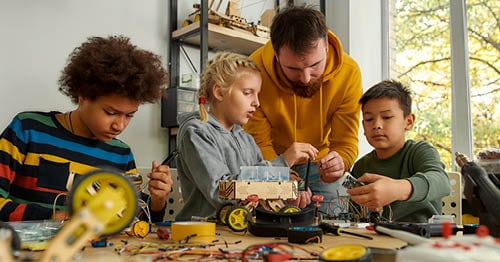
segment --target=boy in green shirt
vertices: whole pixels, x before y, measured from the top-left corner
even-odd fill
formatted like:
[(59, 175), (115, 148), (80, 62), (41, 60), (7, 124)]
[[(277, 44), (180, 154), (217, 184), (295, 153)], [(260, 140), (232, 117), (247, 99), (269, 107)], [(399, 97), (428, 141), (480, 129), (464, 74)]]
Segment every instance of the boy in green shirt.
[(373, 211), (382, 211), (382, 218), (398, 222), (427, 222), (432, 215), (441, 215), (442, 198), (450, 193), (449, 179), (436, 149), (425, 141), (406, 140), (405, 133), (414, 126), (415, 116), (411, 111), (411, 97), (409, 89), (398, 82), (393, 80), (385, 80), (368, 89), (360, 100), (362, 110), (364, 134), (367, 140), (375, 149), (358, 160), (353, 167), (351, 174), (366, 185), (347, 190), (354, 202)]

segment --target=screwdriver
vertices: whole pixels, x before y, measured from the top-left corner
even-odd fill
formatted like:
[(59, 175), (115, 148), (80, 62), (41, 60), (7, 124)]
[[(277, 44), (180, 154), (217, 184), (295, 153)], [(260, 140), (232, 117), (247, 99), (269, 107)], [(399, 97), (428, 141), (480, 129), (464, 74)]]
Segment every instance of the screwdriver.
[(333, 234), (339, 236), (342, 234), (346, 234), (355, 236), (372, 240), (374, 239), (370, 236), (360, 234), (343, 230), (341, 227), (327, 223), (323, 222), (322, 221), (319, 225), (319, 226), (323, 231), (324, 232)]
[(170, 165), (175, 159), (178, 155), (179, 154), (177, 150), (173, 150), (161, 164), (162, 165)]

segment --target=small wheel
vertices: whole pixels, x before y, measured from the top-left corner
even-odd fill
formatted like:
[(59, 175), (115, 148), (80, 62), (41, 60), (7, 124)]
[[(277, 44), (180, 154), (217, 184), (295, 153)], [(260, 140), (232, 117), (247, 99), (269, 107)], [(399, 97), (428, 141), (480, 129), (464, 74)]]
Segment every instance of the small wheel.
[(233, 204), (232, 203), (228, 203), (226, 204), (225, 204), (221, 207), (219, 209), (217, 213), (217, 220), (221, 222), (221, 223), (225, 225), (226, 223), (226, 217), (228, 212), (233, 206)]
[[(103, 189), (110, 190), (117, 196), (117, 199), (124, 200), (126, 204), (121, 207), (121, 212), (114, 214), (108, 214), (102, 210), (89, 210), (95, 215), (104, 218), (108, 221), (100, 235), (105, 236), (115, 234), (121, 231), (131, 223), (136, 214), (138, 206), (138, 196), (130, 180), (123, 176), (120, 172), (116, 171), (102, 169), (98, 169), (88, 173), (78, 182), (74, 184), (69, 194), (69, 214), (72, 215), (78, 211), (82, 207), (87, 206), (90, 208), (97, 206), (96, 205), (88, 206), (93, 201), (113, 201), (113, 199), (98, 199), (100, 193)], [(100, 207), (104, 205), (98, 205)]]
[(344, 245), (332, 247), (327, 249), (320, 254), (321, 261), (372, 261), (372, 255), (370, 249), (360, 245), (352, 244), (350, 245)]
[(196, 14), (194, 17), (194, 22), (199, 22), (201, 19), (201, 15), (200, 14)]
[(185, 21), (184, 19), (182, 26), (185, 27), (193, 23), (192, 22), (192, 21), (188, 19), (186, 19)]
[(294, 206), (286, 206), (280, 209), (280, 213), (294, 213), (299, 212), (302, 210), (298, 207)]
[(241, 232), (246, 230), (248, 226), (247, 216), (248, 212), (249, 211), (245, 208), (240, 206), (234, 206), (227, 212), (226, 219), (226, 225), (232, 230), (236, 232)]

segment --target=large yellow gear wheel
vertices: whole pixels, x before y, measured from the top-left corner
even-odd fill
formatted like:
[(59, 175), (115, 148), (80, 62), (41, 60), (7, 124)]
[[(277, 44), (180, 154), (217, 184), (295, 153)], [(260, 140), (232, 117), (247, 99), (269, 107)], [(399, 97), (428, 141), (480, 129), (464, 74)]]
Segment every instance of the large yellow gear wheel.
[(234, 206), (227, 212), (226, 217), (226, 225), (232, 230), (236, 232), (241, 232), (246, 230), (248, 226), (247, 215), (249, 211), (244, 207), (238, 206)]
[[(84, 206), (89, 208), (92, 213), (102, 221), (106, 221), (105, 227), (102, 231), (103, 236), (115, 234), (121, 231), (131, 223), (137, 212), (138, 204), (137, 206), (138, 199), (137, 194), (131, 181), (117, 171), (105, 169), (98, 169), (88, 173), (79, 181), (73, 185), (69, 195), (69, 212), (71, 216)], [(98, 199), (98, 205), (90, 206), (87, 204), (99, 198), (100, 192), (109, 191), (113, 192), (114, 199)], [(106, 206), (112, 206), (120, 211), (114, 214), (105, 209)]]

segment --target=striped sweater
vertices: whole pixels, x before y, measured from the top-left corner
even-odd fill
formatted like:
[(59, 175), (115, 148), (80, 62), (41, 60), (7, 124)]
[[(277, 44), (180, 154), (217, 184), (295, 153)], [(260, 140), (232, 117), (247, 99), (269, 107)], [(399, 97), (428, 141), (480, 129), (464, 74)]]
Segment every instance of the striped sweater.
[(75, 177), (84, 174), (99, 167), (116, 169), (127, 174), (137, 174), (133, 153), (129, 146), (116, 138), (108, 142), (76, 136), (67, 130), (56, 120), (55, 115), (60, 112), (22, 112), (15, 116), (10, 124), (2, 133), (0, 139), (0, 220), (7, 221), (51, 219), (53, 208), (60, 210), (65, 210), (67, 201), (67, 183), (71, 172), (75, 173)]

